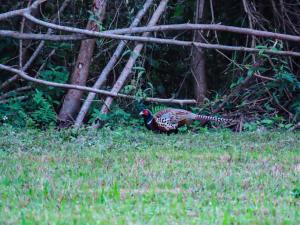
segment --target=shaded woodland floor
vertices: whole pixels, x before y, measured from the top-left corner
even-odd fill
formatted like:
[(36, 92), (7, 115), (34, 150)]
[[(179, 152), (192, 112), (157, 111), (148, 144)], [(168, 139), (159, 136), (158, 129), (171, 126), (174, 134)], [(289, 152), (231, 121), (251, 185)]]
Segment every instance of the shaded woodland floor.
[(42, 132), (37, 130), (17, 131), (4, 126), (0, 131), (0, 224), (145, 224), (300, 224), (300, 134), (291, 132), (233, 133), (227, 131), (192, 133), (186, 133), (170, 136), (153, 134), (145, 130), (121, 128), (113, 131), (104, 128), (98, 131), (84, 130), (77, 131), (67, 130), (58, 132), (53, 130)]

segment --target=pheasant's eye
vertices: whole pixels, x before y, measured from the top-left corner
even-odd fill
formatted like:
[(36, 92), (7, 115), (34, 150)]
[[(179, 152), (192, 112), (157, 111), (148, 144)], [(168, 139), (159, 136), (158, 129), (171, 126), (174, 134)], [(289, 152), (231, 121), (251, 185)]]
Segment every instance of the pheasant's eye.
[(144, 110), (143, 113), (145, 116), (149, 115), (149, 114), (148, 110)]

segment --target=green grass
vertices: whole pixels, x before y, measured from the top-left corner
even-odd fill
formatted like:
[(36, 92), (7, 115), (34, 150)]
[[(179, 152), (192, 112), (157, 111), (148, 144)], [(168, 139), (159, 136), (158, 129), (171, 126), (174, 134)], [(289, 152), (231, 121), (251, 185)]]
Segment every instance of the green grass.
[(82, 130), (78, 132), (69, 130), (60, 132), (52, 130), (43, 132), (34, 130), (16, 131), (8, 127), (2, 127), (0, 133), (0, 224), (156, 224), (300, 224), (300, 133), (285, 132), (281, 133), (277, 132), (249, 133), (238, 134), (225, 131), (214, 132), (188, 133), (168, 136), (153, 134), (145, 130), (132, 129), (128, 130), (121, 129), (113, 131), (106, 129), (96, 131)]

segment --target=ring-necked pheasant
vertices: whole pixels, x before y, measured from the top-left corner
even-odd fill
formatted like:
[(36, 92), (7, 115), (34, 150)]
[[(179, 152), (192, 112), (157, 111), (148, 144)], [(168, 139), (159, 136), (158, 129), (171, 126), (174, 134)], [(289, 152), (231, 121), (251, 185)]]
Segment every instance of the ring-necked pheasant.
[(145, 124), (147, 128), (148, 129), (157, 132), (161, 132), (170, 134), (171, 133), (176, 133), (178, 132), (178, 128), (185, 125), (190, 124), (194, 121), (212, 121), (226, 123), (231, 122), (234, 120), (221, 118), (211, 116), (201, 115), (196, 114), (186, 110), (180, 109), (168, 108), (163, 110), (162, 110), (153, 115), (152, 116), (151, 112), (147, 109), (142, 110), (139, 115), (143, 116)]

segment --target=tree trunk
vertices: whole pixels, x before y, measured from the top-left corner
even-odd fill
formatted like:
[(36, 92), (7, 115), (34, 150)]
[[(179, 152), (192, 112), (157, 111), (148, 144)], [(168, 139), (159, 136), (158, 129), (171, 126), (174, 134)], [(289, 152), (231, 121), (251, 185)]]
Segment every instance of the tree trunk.
[[(192, 50), (191, 71), (194, 78), (194, 92), (195, 98), (198, 104), (200, 104), (204, 101), (207, 90), (207, 85), (205, 69), (205, 57), (203, 49), (202, 49), (198, 47), (193, 47)], [(205, 0), (197, 0), (196, 7), (195, 23), (200, 23), (200, 22), (203, 17), (203, 13)], [(203, 40), (200, 31), (194, 31), (194, 36), (193, 40), (196, 42), (203, 42)]]
[[(71, 76), (71, 84), (85, 86), (87, 81), (89, 68), (91, 61), (93, 53), (95, 47), (96, 39), (89, 39), (81, 42), (81, 46), (75, 66), (74, 70)], [(74, 119), (80, 108), (80, 103), (83, 95), (83, 91), (73, 90), (69, 90), (66, 95), (64, 99), (62, 107), (59, 114), (60, 127), (65, 127), (69, 126), (73, 123)], [(98, 20), (97, 22), (101, 24), (104, 18), (107, 1), (105, 0), (93, 0), (93, 11)], [(95, 31), (99, 31), (99, 27), (95, 21), (89, 20), (86, 29)]]

